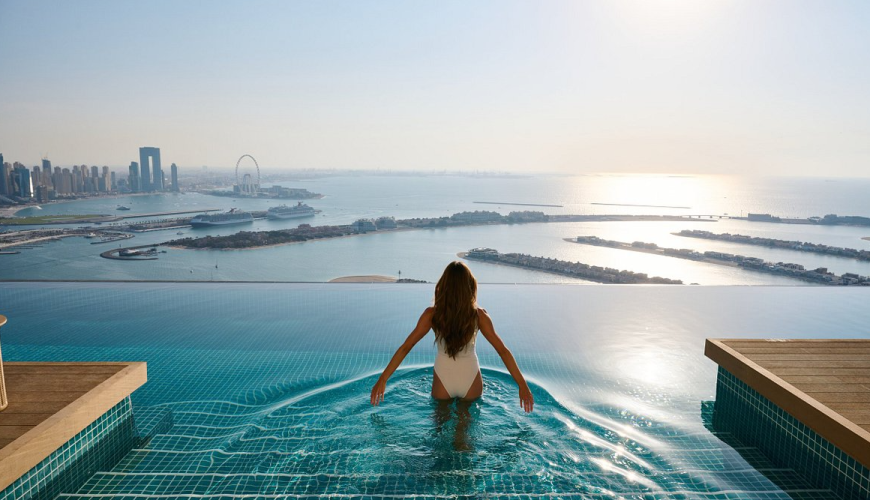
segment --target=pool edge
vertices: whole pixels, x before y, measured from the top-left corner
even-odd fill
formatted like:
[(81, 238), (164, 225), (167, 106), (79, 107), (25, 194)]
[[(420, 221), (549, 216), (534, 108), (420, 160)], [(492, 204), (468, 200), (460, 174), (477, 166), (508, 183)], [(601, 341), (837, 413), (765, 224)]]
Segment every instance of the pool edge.
[[(129, 397), (131, 393), (147, 381), (147, 365), (143, 362), (107, 363), (45, 363), (11, 362), (5, 364), (7, 370), (19, 367), (44, 367), (50, 371), (52, 367), (63, 368), (106, 366), (121, 368), (88, 391), (76, 398), (30, 429), (16, 438), (0, 450), (0, 492), (4, 491), (71, 440)], [(0, 420), (5, 415), (0, 411)]]

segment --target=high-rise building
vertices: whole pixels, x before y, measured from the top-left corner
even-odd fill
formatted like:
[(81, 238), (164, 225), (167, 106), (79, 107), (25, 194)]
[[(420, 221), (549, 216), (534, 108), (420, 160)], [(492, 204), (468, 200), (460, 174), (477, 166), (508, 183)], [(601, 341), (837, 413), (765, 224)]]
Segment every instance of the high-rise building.
[(116, 174), (113, 170), (110, 174), (110, 191), (116, 191), (117, 189)]
[(20, 166), (16, 168), (16, 173), (17, 189), (14, 195), (24, 198), (30, 198), (33, 194), (31, 173), (25, 166)]
[(178, 169), (175, 163), (171, 163), (171, 173), (172, 191), (179, 192), (180, 190), (178, 182)]
[(73, 182), (72, 193), (79, 193), (84, 191), (84, 177), (86, 174), (86, 168), (83, 164), (82, 166), (74, 166), (72, 174), (73, 178)]
[(52, 177), (52, 169), (50, 160), (45, 157), (42, 161), (42, 166), (41, 185), (47, 186), (50, 190), (54, 190), (54, 183)]
[(41, 203), (45, 203), (49, 201), (49, 191), (47, 186), (41, 185), (36, 187), (35, 195), (37, 202)]
[(7, 169), (4, 162), (3, 156), (4, 155), (0, 154), (0, 196), (4, 196), (9, 194), (8, 189), (8, 174)]
[(34, 191), (38, 186), (42, 185), (41, 180), (41, 172), (39, 166), (33, 166), (31, 174), (31, 184)]
[(159, 148), (153, 147), (140, 147), (140, 164), (142, 191), (162, 191), (164, 187), (163, 184), (163, 175), (160, 160), (160, 152)]
[(139, 164), (136, 162), (131, 162), (129, 168), (128, 181), (131, 191), (135, 193), (141, 191), (141, 177), (139, 169)]
[(99, 177), (100, 176), (99, 172), (99, 168), (96, 166), (92, 166), (90, 170), (91, 170), (91, 177), (95, 179)]
[(63, 193), (62, 188), (63, 190), (63, 175), (60, 167), (54, 166), (54, 172), (51, 177), (52, 177), (52, 183), (54, 187), (55, 193)]
[(73, 192), (74, 177), (71, 171), (67, 168), (62, 168), (62, 193), (69, 194)]

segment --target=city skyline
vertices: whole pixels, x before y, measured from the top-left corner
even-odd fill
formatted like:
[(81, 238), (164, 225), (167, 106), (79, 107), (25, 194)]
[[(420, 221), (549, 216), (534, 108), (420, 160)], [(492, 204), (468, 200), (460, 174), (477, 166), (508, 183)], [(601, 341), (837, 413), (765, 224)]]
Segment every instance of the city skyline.
[(49, 158), (43, 157), (40, 165), (29, 167), (20, 161), (6, 162), (2, 152), (0, 152), (0, 206), (12, 203), (35, 201), (42, 203), (61, 198), (83, 194), (121, 194), (128, 193), (179, 192), (178, 169), (176, 163), (171, 164), (169, 185), (166, 181), (166, 172), (161, 168), (160, 147), (139, 147), (140, 162), (133, 161), (128, 168), (126, 177), (120, 177), (115, 174), (119, 169), (112, 169), (108, 166), (86, 165), (74, 165), (70, 168), (54, 165)]
[[(773, 2), (664, 0), (649, 2), (556, 2), (538, 5), (517, 2), (359, 3), (220, 2), (216, 4), (155, 2), (136, 6), (93, 1), (62, 6), (41, 1), (0, 5), (0, 117), (0, 149), (9, 161), (37, 164), (47, 151), (63, 165), (89, 158), (121, 170), (132, 160), (128, 151), (139, 144), (161, 144), (178, 166), (230, 168), (240, 151), (255, 151), (262, 164), (274, 169), (442, 170), (541, 173), (637, 172), (642, 173), (864, 176), (870, 149), (865, 145), (870, 123), (870, 65), (865, 64), (870, 42), (863, 29), (870, 20), (870, 4), (854, 3)], [(155, 26), (161, 37), (129, 37), (130, 25)], [(38, 25), (40, 37), (28, 36)]]

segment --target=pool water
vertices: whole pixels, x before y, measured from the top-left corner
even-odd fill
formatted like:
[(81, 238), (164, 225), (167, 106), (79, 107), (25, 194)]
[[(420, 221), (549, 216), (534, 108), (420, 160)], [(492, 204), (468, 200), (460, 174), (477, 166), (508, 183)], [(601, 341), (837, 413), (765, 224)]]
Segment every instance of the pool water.
[(724, 435), (709, 431), (704, 412), (715, 391), (716, 366), (703, 357), (704, 337), (867, 337), (870, 333), (869, 290), (804, 287), (637, 287), (549, 285), (482, 285), (480, 299), (532, 385), (537, 405), (531, 415), (520, 410), (516, 386), (486, 342), (477, 343), (485, 380), (485, 397), (471, 404), (440, 404), (429, 397), (434, 349), (430, 336), (420, 342), (388, 384), (385, 402), (375, 409), (367, 402), (371, 386), (432, 296), (432, 285), (67, 283), (7, 283), (0, 285), (0, 303), (10, 322), (3, 330), (3, 350), (6, 360), (147, 360), (150, 381), (133, 395), (134, 410), (141, 414), (158, 409), (172, 410), (172, 425), (129, 453), (114, 469), (96, 472), (75, 497), (184, 498), (368, 497), (619, 498), (748, 498), (753, 499), (834, 498), (829, 491), (809, 488), (798, 475)]

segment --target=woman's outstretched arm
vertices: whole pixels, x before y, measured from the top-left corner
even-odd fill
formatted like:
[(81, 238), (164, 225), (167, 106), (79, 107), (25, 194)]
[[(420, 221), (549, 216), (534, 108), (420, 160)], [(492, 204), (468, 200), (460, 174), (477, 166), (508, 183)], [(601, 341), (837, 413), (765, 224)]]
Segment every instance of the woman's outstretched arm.
[(528, 385), (523, 376), (511, 352), (496, 333), (491, 319), (484, 309), (478, 308), (478, 323), (480, 331), (498, 353), (507, 369), (519, 387), (519, 395), (521, 406), (527, 413), (533, 411), (534, 400)]
[(383, 400), (386, 387), (386, 382), (399, 366), (406, 356), (412, 349), (429, 331), (432, 325), (431, 321), (434, 311), (434, 307), (428, 307), (422, 314), (416, 326), (403, 343), (397, 350), (372, 389), (371, 394), (371, 405), (377, 405)]

